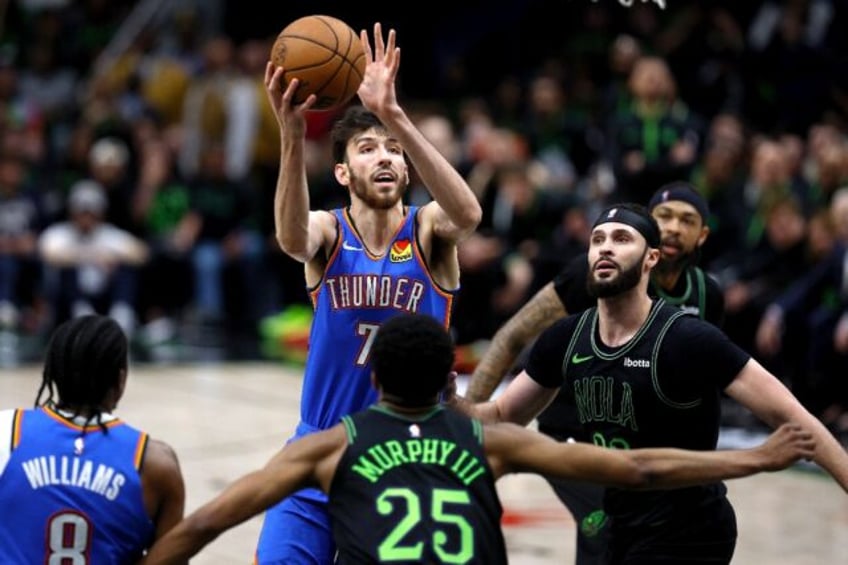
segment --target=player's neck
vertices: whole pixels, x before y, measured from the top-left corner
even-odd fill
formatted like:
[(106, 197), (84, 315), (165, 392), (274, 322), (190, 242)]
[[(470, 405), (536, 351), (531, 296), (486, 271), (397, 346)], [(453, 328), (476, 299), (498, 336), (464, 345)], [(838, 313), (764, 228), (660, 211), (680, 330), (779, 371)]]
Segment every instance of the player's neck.
[(609, 347), (618, 347), (628, 342), (639, 330), (648, 318), (652, 305), (652, 301), (646, 292), (642, 284), (632, 289), (613, 297), (598, 299), (599, 330), (601, 341)]
[[(90, 419), (92, 415), (90, 411), (86, 409), (77, 410), (72, 407), (65, 407), (61, 408), (53, 406), (55, 412), (67, 419), (78, 425), (91, 424)], [(108, 422), (117, 419), (117, 417), (107, 410), (103, 410), (100, 414), (100, 422)]]
[(408, 406), (401, 402), (400, 399), (394, 396), (383, 393), (379, 401), (379, 405), (392, 411), (400, 414), (413, 416), (425, 414), (433, 410), (436, 403), (424, 406)]
[(365, 243), (372, 252), (377, 252), (385, 247), (396, 234), (406, 212), (405, 208), (400, 202), (398, 206), (387, 209), (376, 209), (368, 206), (361, 202), (354, 201), (350, 208), (350, 217), (356, 230)]

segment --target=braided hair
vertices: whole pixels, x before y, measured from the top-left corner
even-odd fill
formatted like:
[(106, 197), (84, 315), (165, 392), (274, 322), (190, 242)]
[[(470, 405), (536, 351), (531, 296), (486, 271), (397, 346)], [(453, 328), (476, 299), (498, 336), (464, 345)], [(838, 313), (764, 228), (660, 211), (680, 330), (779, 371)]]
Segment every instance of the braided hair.
[(107, 396), (119, 383), (121, 371), (127, 369), (128, 347), (127, 338), (118, 324), (108, 316), (88, 315), (66, 321), (55, 330), (48, 345), (41, 384), (35, 402), (35, 407), (47, 405), (70, 412), (75, 416), (86, 414), (85, 426), (94, 421), (106, 430), (101, 418)]

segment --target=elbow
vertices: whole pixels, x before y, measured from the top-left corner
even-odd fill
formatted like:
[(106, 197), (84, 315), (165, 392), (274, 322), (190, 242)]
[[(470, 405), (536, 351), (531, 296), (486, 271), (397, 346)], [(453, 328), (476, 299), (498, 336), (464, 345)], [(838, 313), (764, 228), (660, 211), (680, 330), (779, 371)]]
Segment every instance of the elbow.
[(476, 230), (482, 220), (482, 208), (475, 198), (473, 205), (468, 207), (463, 216), (463, 228), (472, 231)]
[(286, 234), (277, 232), (275, 238), (279, 247), (284, 253), (301, 262), (306, 262), (308, 258), (306, 247), (302, 241), (292, 238)]
[(475, 202), (474, 206), (468, 209), (464, 209), (459, 217), (451, 219), (460, 235), (459, 239), (461, 240), (466, 238), (476, 231), (482, 219), (482, 211), (477, 203)]
[[(183, 526), (185, 529), (187, 539), (196, 540), (195, 546), (199, 549), (216, 539), (226, 528), (225, 524), (220, 523), (220, 520), (216, 521), (213, 515), (198, 513), (196, 515), (185, 519)], [(192, 547), (192, 554), (196, 552), (195, 547)]]
[(623, 474), (621, 482), (616, 487), (637, 490), (649, 489), (656, 486), (660, 481), (660, 477), (656, 470), (650, 465), (637, 460), (631, 462), (628, 469), (628, 472)]

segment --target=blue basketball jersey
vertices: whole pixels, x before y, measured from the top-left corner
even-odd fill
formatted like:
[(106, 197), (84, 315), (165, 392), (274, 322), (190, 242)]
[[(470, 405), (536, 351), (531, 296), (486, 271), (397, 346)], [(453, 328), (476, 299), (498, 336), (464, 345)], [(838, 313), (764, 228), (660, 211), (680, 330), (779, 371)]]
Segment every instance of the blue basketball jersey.
[(409, 207), (405, 218), (383, 256), (374, 256), (366, 248), (356, 230), (346, 209), (332, 210), (338, 221), (337, 237), (322, 280), (310, 291), (314, 312), (309, 341), (309, 349), (302, 390), (300, 435), (308, 431), (328, 428), (338, 423), (341, 417), (367, 407), (377, 399), (370, 382), (370, 348), (381, 324), (399, 312), (413, 312), (431, 315), (448, 327), (455, 293), (441, 288), (432, 279), (416, 239), (416, 207)]
[(105, 423), (108, 433), (95, 424), (83, 428), (52, 409), (46, 408), (0, 412), (0, 499), (0, 563), (110, 564), (135, 563), (152, 543), (156, 531), (145, 509), (139, 472), (149, 436), (114, 418)]

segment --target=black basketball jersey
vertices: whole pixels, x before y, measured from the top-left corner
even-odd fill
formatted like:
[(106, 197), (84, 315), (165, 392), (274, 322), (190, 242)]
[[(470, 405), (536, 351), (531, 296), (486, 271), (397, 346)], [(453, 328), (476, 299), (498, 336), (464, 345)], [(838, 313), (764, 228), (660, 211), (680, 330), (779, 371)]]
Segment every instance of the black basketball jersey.
[[(681, 276), (674, 290), (670, 292), (665, 291), (652, 281), (648, 288), (648, 294), (655, 298), (662, 298), (667, 304), (721, 327), (724, 316), (724, 302), (721, 288), (716, 281), (697, 266), (689, 266)], [(586, 286), (586, 280), (589, 271), (587, 255), (583, 254), (570, 262), (554, 280), (554, 288), (567, 311), (572, 314), (581, 312), (597, 304), (597, 300), (590, 295)], [(540, 431), (559, 439), (573, 438), (586, 441), (574, 410), (573, 399), (569, 390), (563, 389), (554, 400), (537, 418)]]
[(376, 406), (342, 419), (347, 431), (349, 444), (341, 458), (331, 485), (329, 506), (340, 563), (399, 563), (506, 564), (506, 549), (500, 526), (502, 510), (483, 445), (483, 429), (481, 423), (439, 406), (424, 416), (413, 418)]
[[(571, 393), (587, 440), (607, 448), (628, 449), (647, 447), (672, 447), (700, 450), (714, 450), (717, 440), (721, 391), (713, 384), (690, 378), (686, 366), (660, 366), (661, 350), (666, 337), (685, 312), (658, 299), (653, 305), (647, 320), (637, 334), (623, 346), (611, 349), (600, 342), (597, 326), (598, 318), (596, 307), (586, 311), (580, 317), (562, 361), (564, 385)], [(631, 491), (611, 488), (606, 490), (605, 511), (614, 517), (617, 526), (658, 524), (681, 517), (677, 513), (725, 496), (723, 483), (668, 491)]]

